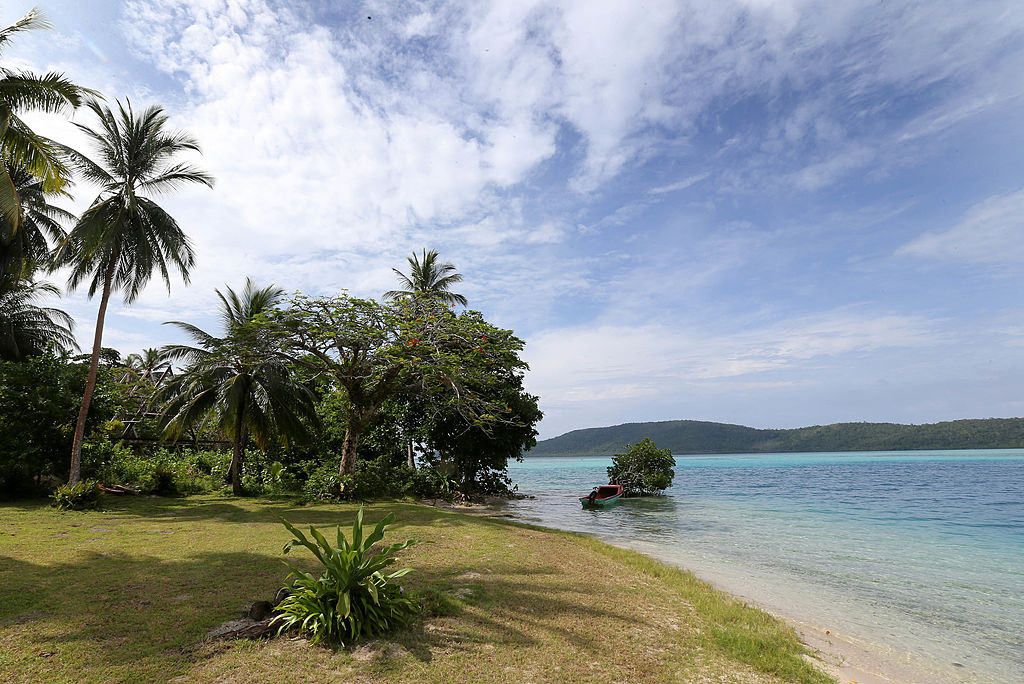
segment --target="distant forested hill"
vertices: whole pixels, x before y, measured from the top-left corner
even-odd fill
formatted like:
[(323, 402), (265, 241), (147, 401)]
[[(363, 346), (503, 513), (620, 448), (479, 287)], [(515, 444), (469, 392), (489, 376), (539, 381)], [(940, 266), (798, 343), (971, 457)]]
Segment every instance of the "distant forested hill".
[(623, 445), (636, 443), (645, 437), (651, 438), (660, 448), (670, 448), (674, 454), (855, 451), (939, 449), (1024, 448), (1024, 418), (1003, 419), (970, 419), (919, 425), (908, 425), (889, 423), (845, 423), (789, 429), (758, 429), (739, 425), (687, 420), (622, 424), (615, 426), (576, 430), (551, 439), (541, 441), (527, 454), (539, 456), (607, 456), (622, 452)]

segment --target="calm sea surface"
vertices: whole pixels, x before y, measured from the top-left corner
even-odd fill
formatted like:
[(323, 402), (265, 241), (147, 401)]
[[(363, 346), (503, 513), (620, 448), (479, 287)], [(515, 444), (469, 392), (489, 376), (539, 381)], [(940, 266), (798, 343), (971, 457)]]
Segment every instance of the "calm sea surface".
[(605, 470), (611, 459), (533, 457), (508, 469), (520, 492), (536, 497), (508, 503), (510, 516), (552, 527), (587, 533), (685, 567), (739, 595), (813, 628), (828, 629), (895, 662), (929, 671), (943, 681), (1024, 682), (1024, 450), (983, 450), (975, 451), (878, 452), (750, 455), (676, 456), (675, 484), (664, 497), (624, 500), (610, 510), (584, 511), (576, 499), (607, 480)]

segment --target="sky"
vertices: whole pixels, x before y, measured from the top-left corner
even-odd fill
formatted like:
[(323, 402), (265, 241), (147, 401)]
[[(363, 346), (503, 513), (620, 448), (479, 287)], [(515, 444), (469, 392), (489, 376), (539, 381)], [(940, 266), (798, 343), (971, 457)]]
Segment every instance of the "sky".
[[(696, 419), (780, 428), (850, 421), (924, 422), (1024, 415), (1024, 9), (1019, 0), (821, 2), (800, 0), (364, 2), (248, 0), (39, 0), (53, 30), (19, 35), (2, 56), (5, 66), (58, 71), (108, 98), (164, 106), (174, 126), (196, 136), (203, 153), (191, 159), (217, 177), (215, 189), (194, 188), (158, 199), (193, 240), (198, 259), (189, 284), (154, 282), (130, 308), (113, 301), (103, 341), (125, 353), (183, 340), (164, 320), (184, 320), (217, 332), (215, 288), (241, 288), (247, 278), (310, 294), (381, 296), (414, 250), (435, 249), (465, 276), (459, 290), (493, 324), (514, 330), (526, 342), (527, 388), (541, 398), (541, 439), (579, 428), (651, 420)], [(75, 317), (79, 344), (90, 347), (98, 302), (74, 291), (58, 302)], [(36, 130), (87, 152), (89, 147), (67, 117), (30, 115)], [(0, 21), (11, 24), (32, 5), (0, 3)], [(97, 191), (79, 184), (71, 209), (82, 210)], [(95, 123), (81, 110), (73, 121)]]

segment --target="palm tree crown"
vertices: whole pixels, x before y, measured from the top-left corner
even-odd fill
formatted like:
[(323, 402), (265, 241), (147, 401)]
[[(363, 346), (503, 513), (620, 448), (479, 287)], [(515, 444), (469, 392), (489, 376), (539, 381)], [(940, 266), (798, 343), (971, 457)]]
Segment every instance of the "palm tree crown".
[(159, 349), (151, 348), (147, 348), (138, 353), (134, 353), (130, 354), (125, 357), (125, 365), (130, 372), (136, 377), (141, 378), (152, 378), (159, 372), (167, 368), (169, 364)]
[(48, 269), (53, 265), (50, 243), (59, 244), (67, 236), (62, 224), (74, 222), (75, 217), (72, 213), (49, 203), (49, 197), (54, 194), (45, 191), (43, 182), (21, 168), (10, 170), (10, 176), (20, 199), (21, 225), (17, 228), (0, 213), (0, 277), (8, 276), (27, 280), (38, 267)]
[(88, 279), (90, 296), (107, 284), (123, 292), (126, 303), (134, 302), (156, 269), (170, 288), (169, 266), (173, 266), (187, 283), (194, 256), (190, 241), (171, 216), (147, 195), (168, 192), (189, 184), (213, 185), (212, 176), (186, 163), (174, 163), (174, 157), (182, 152), (199, 150), (197, 142), (185, 133), (166, 130), (167, 117), (160, 107), (152, 106), (136, 117), (130, 102), (118, 105), (118, 113), (94, 100), (87, 105), (100, 120), (98, 131), (81, 124), (75, 124), (96, 145), (98, 156), (95, 162), (75, 150), (65, 148), (73, 164), (86, 180), (101, 187), (101, 192), (75, 225), (58, 251), (58, 264), (72, 266), (68, 286), (73, 289)]
[(71, 332), (73, 321), (69, 315), (58, 309), (37, 306), (33, 302), (41, 296), (58, 294), (57, 288), (51, 284), (16, 281), (0, 282), (0, 360), (20, 360), (28, 356), (39, 355), (52, 348), (67, 349), (76, 346)]
[[(0, 156), (3, 162), (0, 166), (0, 212), (16, 230), (20, 223), (18, 194), (9, 169), (20, 168), (39, 179), (45, 192), (60, 192), (69, 182), (68, 169), (60, 159), (58, 147), (54, 142), (35, 133), (19, 116), (27, 111), (40, 111), (50, 113), (59, 113), (78, 107), (86, 96), (95, 95), (94, 91), (77, 86), (58, 73), (52, 72), (39, 76), (29, 72), (0, 67)], [(37, 9), (33, 9), (18, 21), (0, 30), (0, 53), (16, 34), (25, 31), (51, 28)]]
[(462, 277), (450, 262), (441, 262), (437, 251), (423, 249), (422, 258), (414, 253), (407, 259), (411, 270), (408, 276), (397, 269), (392, 269), (404, 289), (388, 291), (384, 296), (389, 299), (411, 298), (417, 295), (427, 295), (435, 297), (447, 304), (467, 305), (468, 301), (463, 295), (451, 292), (451, 287), (462, 281)]
[(167, 437), (177, 438), (188, 428), (212, 418), (215, 425), (232, 440), (234, 446), (231, 473), (233, 488), (236, 494), (241, 494), (240, 473), (247, 443), (250, 436), (263, 448), (277, 437), (287, 440), (305, 436), (316, 416), (312, 391), (294, 380), (287, 362), (278, 352), (278, 345), (252, 324), (258, 316), (274, 308), (285, 292), (273, 286), (259, 288), (249, 279), (240, 296), (229, 287), (225, 293), (216, 291), (221, 303), (219, 314), (225, 329), (225, 337), (216, 337), (191, 324), (178, 321), (169, 322), (188, 334), (197, 345), (168, 345), (161, 350), (164, 358), (182, 361), (186, 364), (181, 375), (175, 377), (160, 395), (167, 400), (162, 416)]

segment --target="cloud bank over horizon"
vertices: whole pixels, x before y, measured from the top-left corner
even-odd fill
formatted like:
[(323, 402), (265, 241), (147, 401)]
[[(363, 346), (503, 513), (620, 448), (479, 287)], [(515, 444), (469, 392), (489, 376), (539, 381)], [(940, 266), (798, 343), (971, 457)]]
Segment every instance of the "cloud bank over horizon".
[[(856, 420), (920, 421), (1024, 414), (1024, 316), (1017, 301), (1024, 274), (1024, 175), (1018, 152), (1024, 139), (1024, 9), (1014, 2), (831, 2), (749, 0), (631, 3), (539, 2), (288, 3), (276, 0), (88, 0), (43, 6), (55, 29), (14, 42), (5, 59), (36, 69), (56, 69), (108, 96), (164, 104), (174, 124), (199, 138), (204, 155), (196, 161), (218, 178), (214, 192), (195, 189), (162, 200), (196, 242), (197, 264), (190, 287), (152, 285), (133, 307), (112, 312), (104, 340), (125, 353), (178, 340), (162, 320), (189, 320), (212, 330), (214, 289), (252, 278), (291, 290), (376, 296), (393, 286), (393, 273), (413, 250), (433, 247), (460, 269), (470, 305), (527, 340), (528, 388), (541, 396), (543, 438), (581, 427), (645, 420), (691, 418), (777, 427)], [(80, 340), (90, 339), (95, 305), (79, 293), (64, 298)], [(41, 116), (32, 121), (62, 142), (82, 143), (69, 122)], [(95, 189), (75, 188), (75, 207), (87, 205)], [(6, 6), (1, 18), (8, 23), (29, 7)]]

